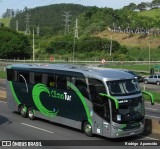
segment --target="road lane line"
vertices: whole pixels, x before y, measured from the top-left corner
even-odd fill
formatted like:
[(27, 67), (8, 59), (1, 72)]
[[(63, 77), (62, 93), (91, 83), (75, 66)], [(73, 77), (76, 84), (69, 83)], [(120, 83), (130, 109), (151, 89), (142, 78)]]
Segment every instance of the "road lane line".
[(1, 103), (5, 103), (6, 104), (8, 102), (0, 101)]
[(148, 108), (144, 108), (150, 110), (157, 111), (159, 109)]
[(50, 133), (55, 133), (41, 128), (30, 125), (25, 123), (20, 123), (23, 125), (37, 129)]
[(145, 138), (153, 140), (160, 140), (155, 138), (150, 137), (143, 137)]
[(150, 137), (146, 137), (142, 135), (138, 135), (138, 136), (143, 137), (147, 139), (154, 140), (160, 140), (155, 138)]
[(160, 117), (153, 116), (149, 115), (144, 115), (147, 117), (151, 117), (160, 119)]

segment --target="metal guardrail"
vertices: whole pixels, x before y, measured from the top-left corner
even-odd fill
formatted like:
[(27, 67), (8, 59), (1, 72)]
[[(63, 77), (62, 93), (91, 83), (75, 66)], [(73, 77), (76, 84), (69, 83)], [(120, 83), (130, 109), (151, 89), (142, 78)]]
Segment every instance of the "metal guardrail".
[[(57, 60), (51, 61), (48, 59), (49, 60), (40, 59), (34, 60), (34, 61), (30, 59), (26, 60), (22, 60), (8, 59), (0, 59), (0, 70), (5, 70), (6, 66), (16, 63), (60, 63), (77, 64), (90, 64), (96, 66), (94, 65), (98, 66), (102, 66), (115, 65), (134, 65), (134, 64), (138, 65), (147, 64), (145, 65), (156, 64), (154, 65), (160, 64), (160, 61), (105, 61), (105, 63), (102, 63), (102, 61), (96, 61), (98, 60), (93, 61), (83, 60), (78, 60), (74, 61), (68, 60), (70, 61), (62, 60)], [(140, 71), (134, 70), (133, 71), (139, 72), (143, 72), (145, 73), (149, 71)]]

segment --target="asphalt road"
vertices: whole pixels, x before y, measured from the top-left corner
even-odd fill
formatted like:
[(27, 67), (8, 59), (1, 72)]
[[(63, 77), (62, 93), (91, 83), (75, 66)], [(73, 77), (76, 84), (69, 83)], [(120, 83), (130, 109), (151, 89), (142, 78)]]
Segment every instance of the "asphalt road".
[(152, 119), (156, 119), (160, 120), (160, 104), (155, 103), (155, 105), (151, 105), (151, 103), (149, 102), (145, 102), (145, 117), (148, 118)]
[[(19, 140), (23, 141), (28, 140), (51, 140), (52, 144), (53, 142), (54, 144), (55, 140), (60, 140), (60, 145), (63, 145), (55, 148), (62, 148), (65, 142), (61, 140), (68, 140), (67, 144), (68, 143), (78, 144), (76, 145), (79, 146), (84, 145), (82, 148), (92, 148), (86, 145), (90, 145), (96, 142), (101, 143), (100, 141), (105, 144), (103, 146), (96, 147), (98, 146), (92, 147), (95, 148), (102, 149), (107, 147), (109, 147), (105, 145), (111, 145), (118, 146), (122, 144), (122, 142), (133, 142), (139, 140), (143, 142), (145, 140), (149, 140), (147, 141), (152, 142), (160, 139), (160, 136), (156, 136), (148, 134), (149, 135), (145, 135), (143, 134), (138, 136), (130, 137), (125, 138), (116, 140), (112, 140), (102, 137), (98, 136), (88, 137), (84, 135), (81, 131), (68, 127), (50, 122), (41, 119), (37, 119), (33, 121), (32, 121), (27, 118), (22, 118), (19, 114), (10, 112), (6, 103), (2, 101), (0, 101), (0, 140)], [(73, 147), (66, 146), (63, 148), (75, 148), (75, 146), (69, 145)], [(78, 139), (77, 143), (73, 142)], [(47, 147), (40, 147), (43, 148), (49, 148)], [(87, 141), (89, 142), (84, 142)], [(9, 148), (8, 146), (7, 149)], [(28, 147), (31, 148), (33, 147)]]
[(160, 86), (159, 86), (155, 84), (146, 84), (143, 82), (140, 83), (141, 88), (146, 90), (147, 92), (147, 90), (151, 91), (160, 92)]

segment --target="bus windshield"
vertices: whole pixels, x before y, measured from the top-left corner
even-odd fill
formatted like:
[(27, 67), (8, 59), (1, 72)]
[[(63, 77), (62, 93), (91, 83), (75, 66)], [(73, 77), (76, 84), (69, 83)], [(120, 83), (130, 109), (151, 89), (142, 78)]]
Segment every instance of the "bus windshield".
[(116, 103), (112, 102), (112, 120), (117, 123), (122, 123), (120, 124), (127, 123), (125, 124), (130, 123), (140, 121), (144, 118), (144, 107), (143, 98), (141, 97), (138, 98), (128, 99), (119, 100), (118, 103), (119, 101), (119, 108), (120, 109), (116, 110), (115, 104)]
[(136, 79), (130, 79), (128, 80), (124, 80), (108, 81), (107, 83), (109, 90), (110, 94), (116, 96), (132, 95), (135, 94), (140, 93), (140, 88), (138, 83)]

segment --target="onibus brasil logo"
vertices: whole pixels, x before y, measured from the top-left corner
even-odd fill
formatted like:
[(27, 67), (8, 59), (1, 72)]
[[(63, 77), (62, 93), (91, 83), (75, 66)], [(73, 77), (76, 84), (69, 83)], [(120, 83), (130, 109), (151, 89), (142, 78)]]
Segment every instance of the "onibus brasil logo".
[(64, 100), (71, 101), (71, 97), (73, 96), (69, 95), (65, 92), (63, 94), (56, 92), (58, 91), (53, 90), (50, 92), (48, 88), (47, 89), (46, 85), (42, 84), (36, 84), (33, 89), (32, 94), (33, 100), (36, 106), (39, 110), (41, 112), (45, 115), (48, 116), (53, 117), (57, 115), (59, 111), (60, 110), (54, 111), (52, 111), (45, 108), (41, 102), (40, 98), (40, 94), (43, 92), (46, 92), (49, 96), (50, 97), (59, 99)]

